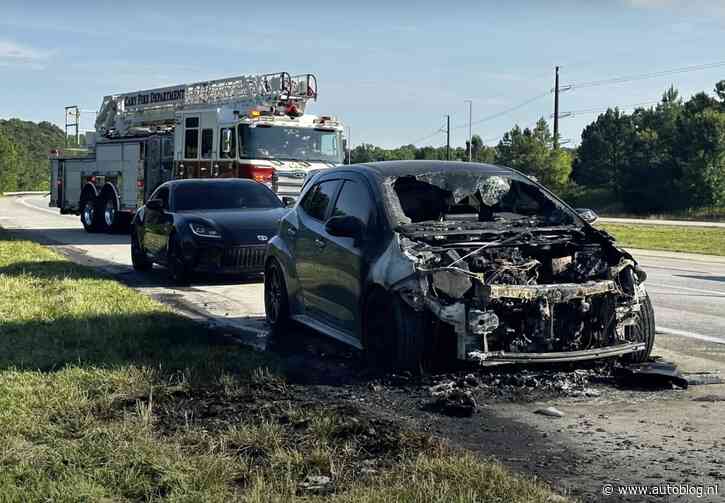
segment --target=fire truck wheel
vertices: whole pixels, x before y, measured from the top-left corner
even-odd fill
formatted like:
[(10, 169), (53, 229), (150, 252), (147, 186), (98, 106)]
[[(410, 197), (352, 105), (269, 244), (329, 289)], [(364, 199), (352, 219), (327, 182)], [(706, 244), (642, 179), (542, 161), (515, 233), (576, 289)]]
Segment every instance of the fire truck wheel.
[(110, 233), (116, 230), (119, 226), (120, 215), (118, 211), (116, 199), (113, 193), (109, 191), (104, 192), (98, 200), (99, 206), (96, 211), (99, 213), (100, 219), (101, 229), (103, 232)]
[(100, 220), (97, 211), (97, 202), (95, 196), (86, 195), (80, 202), (80, 220), (86, 231), (90, 233), (97, 232), (99, 229)]

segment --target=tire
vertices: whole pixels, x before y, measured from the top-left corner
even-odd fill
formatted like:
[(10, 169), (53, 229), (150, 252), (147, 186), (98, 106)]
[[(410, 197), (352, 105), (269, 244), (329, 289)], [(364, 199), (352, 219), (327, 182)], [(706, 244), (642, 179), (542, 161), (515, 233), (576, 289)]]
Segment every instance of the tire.
[(385, 370), (407, 370), (417, 373), (425, 371), (428, 366), (426, 359), (431, 334), (426, 314), (416, 312), (397, 296), (379, 290), (372, 293), (365, 303), (363, 323), (363, 346), (368, 365)]
[(115, 196), (112, 192), (107, 190), (102, 195), (98, 200), (98, 205), (96, 210), (99, 216), (100, 226), (102, 232), (111, 233), (118, 229), (121, 216), (119, 213)]
[(84, 195), (79, 203), (80, 213), (80, 220), (86, 232), (91, 233), (99, 232), (100, 223), (97, 211), (98, 203), (95, 196), (89, 195)]
[(141, 271), (147, 271), (151, 269), (153, 265), (153, 261), (149, 260), (145, 253), (142, 251), (136, 230), (132, 230), (131, 235), (131, 257), (134, 270)]
[(272, 329), (276, 331), (288, 327), (290, 322), (289, 301), (288, 293), (284, 276), (281, 267), (277, 261), (272, 258), (265, 269), (264, 282), (264, 297), (266, 318)]
[(641, 363), (648, 359), (651, 353), (654, 344), (655, 336), (655, 319), (654, 312), (651, 301), (647, 293), (644, 299), (640, 304), (640, 314), (638, 322), (635, 326), (627, 327), (628, 335), (628, 339), (634, 342), (646, 342), (646, 347), (644, 350), (628, 354), (623, 357), (624, 360), (631, 363)]
[(167, 262), (167, 267), (170, 280), (175, 284), (179, 286), (185, 286), (189, 284), (190, 280), (190, 271), (183, 259), (180, 244), (173, 234), (169, 239), (168, 245)]

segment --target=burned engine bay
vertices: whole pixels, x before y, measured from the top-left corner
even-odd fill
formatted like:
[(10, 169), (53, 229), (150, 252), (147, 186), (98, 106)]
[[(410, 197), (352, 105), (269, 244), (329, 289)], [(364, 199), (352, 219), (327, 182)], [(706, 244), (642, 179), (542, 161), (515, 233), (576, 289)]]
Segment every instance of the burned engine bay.
[(388, 186), (397, 198), (392, 200), (390, 212), (399, 218), (397, 230), (403, 255), (413, 263), (415, 273), (397, 285), (397, 290), (405, 302), (418, 311), (428, 311), (439, 322), (449, 325), (456, 334), (457, 357), (487, 364), (542, 361), (547, 362), (593, 359), (644, 351), (646, 346), (638, 326), (641, 300), (646, 296), (642, 284), (646, 275), (626, 252), (615, 247), (608, 235), (585, 224), (567, 207), (523, 176), (515, 177), (436, 173), (392, 180)]

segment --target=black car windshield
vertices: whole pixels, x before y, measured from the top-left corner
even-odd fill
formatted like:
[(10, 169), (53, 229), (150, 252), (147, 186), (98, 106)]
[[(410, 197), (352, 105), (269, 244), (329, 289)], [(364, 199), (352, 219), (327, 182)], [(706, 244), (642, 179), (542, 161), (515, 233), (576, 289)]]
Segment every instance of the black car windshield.
[(322, 129), (276, 126), (260, 125), (253, 127), (242, 125), (239, 129), (240, 156), (244, 158), (273, 159), (287, 159), (307, 161), (320, 161), (339, 164), (342, 160), (341, 135), (339, 131)]
[(395, 224), (400, 225), (415, 223), (457, 221), (477, 222), (484, 225), (488, 223), (517, 223), (523, 225), (542, 225), (547, 226), (582, 225), (581, 219), (553, 196), (525, 177), (514, 173), (497, 172), (493, 174), (470, 171), (424, 173), (388, 179), (384, 185), (387, 196), (388, 209)]
[(206, 210), (247, 209), (274, 208), (282, 207), (282, 203), (276, 195), (268, 189), (260, 184), (254, 183), (237, 183), (221, 182), (219, 183), (203, 183), (181, 184), (176, 187), (174, 191), (173, 205), (175, 211)]

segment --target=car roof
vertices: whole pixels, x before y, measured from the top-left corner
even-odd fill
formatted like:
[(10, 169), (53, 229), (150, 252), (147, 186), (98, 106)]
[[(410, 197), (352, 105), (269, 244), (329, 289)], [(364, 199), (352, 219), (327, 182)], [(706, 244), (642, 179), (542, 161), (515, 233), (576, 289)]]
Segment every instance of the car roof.
[(478, 172), (482, 175), (505, 175), (520, 174), (515, 170), (502, 166), (480, 163), (453, 161), (429, 160), (403, 160), (399, 161), (385, 161), (355, 164), (341, 166), (337, 169), (348, 168), (362, 168), (370, 171), (384, 178), (393, 177), (412, 176), (423, 173), (431, 173), (446, 172), (450, 173), (463, 172), (467, 173)]
[(221, 184), (228, 184), (232, 183), (254, 185), (259, 183), (251, 179), (235, 178), (204, 178), (200, 179), (189, 179), (169, 180), (163, 184), (170, 187), (175, 186), (198, 185)]

